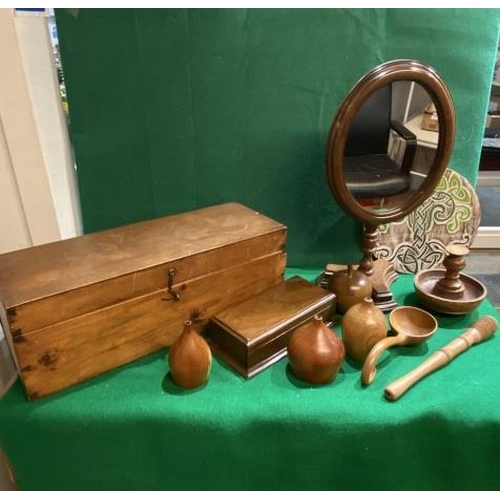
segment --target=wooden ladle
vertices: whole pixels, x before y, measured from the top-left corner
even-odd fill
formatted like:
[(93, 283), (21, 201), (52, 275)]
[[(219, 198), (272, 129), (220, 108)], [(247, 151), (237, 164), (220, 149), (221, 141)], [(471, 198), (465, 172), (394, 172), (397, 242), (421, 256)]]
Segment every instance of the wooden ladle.
[(376, 363), (384, 351), (393, 346), (398, 345), (414, 345), (422, 343), (429, 339), (434, 333), (438, 327), (436, 319), (429, 313), (421, 309), (410, 306), (399, 306), (390, 313), (389, 320), (391, 326), (396, 335), (387, 337), (381, 340), (374, 345), (364, 362), (361, 375), (361, 380), (363, 385), (368, 385), (372, 383), (376, 374)]

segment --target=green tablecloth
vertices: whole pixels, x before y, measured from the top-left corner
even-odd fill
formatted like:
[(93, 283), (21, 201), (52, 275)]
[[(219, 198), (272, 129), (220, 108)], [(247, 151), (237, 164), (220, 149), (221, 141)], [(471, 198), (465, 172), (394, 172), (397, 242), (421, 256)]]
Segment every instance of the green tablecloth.
[[(497, 364), (500, 354), (500, 335), (473, 348), (436, 373), (426, 378), (395, 403), (383, 399), (383, 387), (415, 366), (431, 352), (449, 342), (481, 314), (499, 315), (487, 300), (472, 314), (460, 317), (437, 316), (440, 330), (423, 346), (394, 348), (381, 361), (375, 382), (365, 389), (360, 385), (359, 370), (347, 361), (335, 381), (324, 387), (312, 387), (301, 383), (288, 373), (286, 358), (247, 381), (215, 359), (206, 387), (192, 391), (181, 391), (163, 378), (168, 370), (164, 350), (38, 402), (27, 402), (19, 380), (0, 402), (0, 442), (11, 461), (21, 489), (178, 490), (202, 489), (266, 490), (453, 489), (500, 490), (500, 371)], [(413, 304), (412, 276), (402, 276), (391, 286), (399, 303)], [(300, 270), (302, 276), (312, 279), (318, 272)], [(297, 273), (290, 268), (288, 276)]]

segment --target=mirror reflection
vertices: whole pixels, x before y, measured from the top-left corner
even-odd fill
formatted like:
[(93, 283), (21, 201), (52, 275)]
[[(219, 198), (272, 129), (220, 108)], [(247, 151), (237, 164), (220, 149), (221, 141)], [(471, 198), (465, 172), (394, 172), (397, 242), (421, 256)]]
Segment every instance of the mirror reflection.
[(432, 98), (423, 86), (416, 82), (403, 80), (389, 83), (377, 89), (369, 95), (353, 119), (348, 131), (344, 152), (343, 166), (346, 185), (352, 197), (366, 210), (374, 214), (381, 214), (404, 204), (406, 200), (421, 188), (434, 162), (439, 139), (439, 120)]

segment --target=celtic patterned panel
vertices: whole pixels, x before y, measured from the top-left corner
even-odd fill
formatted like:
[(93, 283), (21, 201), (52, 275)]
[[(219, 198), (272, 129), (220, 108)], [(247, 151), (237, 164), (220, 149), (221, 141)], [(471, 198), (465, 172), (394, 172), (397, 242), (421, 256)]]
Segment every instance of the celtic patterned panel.
[(413, 274), (424, 269), (439, 267), (446, 255), (445, 246), (451, 243), (457, 243), (470, 246), (476, 236), (480, 221), (480, 204), (476, 193), (466, 178), (451, 169), (447, 169), (434, 192), (420, 207), (400, 221), (389, 224), (379, 226), (379, 246), (376, 253), (377, 258), (384, 258), (392, 262), (394, 268), (397, 272)]

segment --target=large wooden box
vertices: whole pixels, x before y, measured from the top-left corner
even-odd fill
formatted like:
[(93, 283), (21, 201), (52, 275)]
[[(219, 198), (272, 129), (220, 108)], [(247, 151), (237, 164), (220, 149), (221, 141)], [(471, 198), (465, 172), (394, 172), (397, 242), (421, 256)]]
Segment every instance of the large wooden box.
[(3, 326), (16, 357), (19, 372), (29, 399), (37, 398), (57, 391), (170, 345), (182, 331), (184, 321), (190, 317), (202, 330), (209, 318), (232, 303), (239, 302), (283, 280), (286, 263), (286, 226), (237, 203), (228, 203), (157, 219), (0, 255), (0, 295)]
[(312, 284), (300, 277), (295, 276), (286, 281), (283, 281), (237, 304), (231, 305), (210, 319), (207, 327), (211, 349), (231, 367), (246, 378), (252, 377), (285, 356), (288, 342), (294, 331), (309, 321), (316, 315), (322, 316), (326, 323), (330, 321), (335, 308), (336, 295)]

